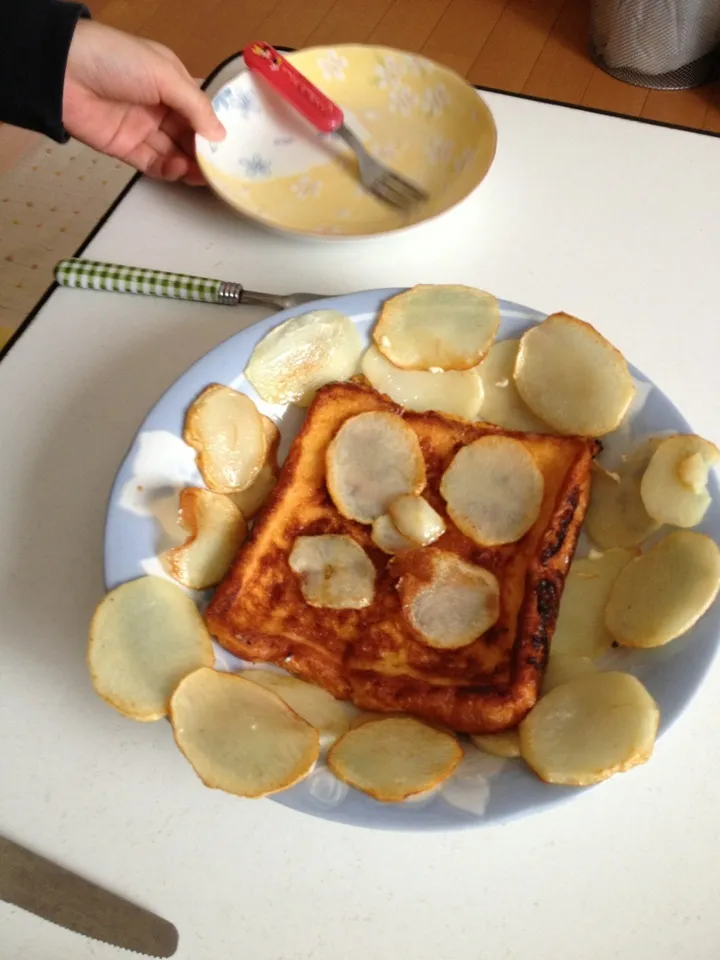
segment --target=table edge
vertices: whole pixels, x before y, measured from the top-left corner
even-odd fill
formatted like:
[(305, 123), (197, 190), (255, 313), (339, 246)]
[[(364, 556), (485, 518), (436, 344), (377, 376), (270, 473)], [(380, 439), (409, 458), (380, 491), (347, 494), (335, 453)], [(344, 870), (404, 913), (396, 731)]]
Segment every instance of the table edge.
[[(636, 117), (579, 104), (572, 104), (517, 92), (506, 91), (473, 83), (474, 90), (546, 104), (562, 108), (600, 115), (647, 125), (660, 127), (711, 138), (720, 139), (720, 132), (699, 130), (648, 118)], [(143, 176), (138, 171), (121, 191), (76, 250), (72, 256), (80, 257), (133, 187)], [(0, 350), (0, 363), (4, 359), (30, 325), (58, 287), (57, 282), (53, 281), (10, 338)], [(242, 51), (237, 51), (227, 57), (214, 68), (201, 85), (204, 91), (224, 68), (234, 60), (242, 57)], [(294, 52), (293, 48), (278, 45), (277, 49), (284, 53)]]

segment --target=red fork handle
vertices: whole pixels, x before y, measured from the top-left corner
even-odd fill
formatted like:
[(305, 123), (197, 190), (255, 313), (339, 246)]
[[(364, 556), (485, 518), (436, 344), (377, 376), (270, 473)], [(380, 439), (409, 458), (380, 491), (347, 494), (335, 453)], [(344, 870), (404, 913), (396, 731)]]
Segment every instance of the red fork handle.
[(249, 69), (261, 75), (286, 102), (292, 106), (321, 133), (334, 133), (344, 122), (342, 110), (313, 85), (270, 45), (264, 42), (253, 42), (247, 46), (243, 53), (244, 60)]

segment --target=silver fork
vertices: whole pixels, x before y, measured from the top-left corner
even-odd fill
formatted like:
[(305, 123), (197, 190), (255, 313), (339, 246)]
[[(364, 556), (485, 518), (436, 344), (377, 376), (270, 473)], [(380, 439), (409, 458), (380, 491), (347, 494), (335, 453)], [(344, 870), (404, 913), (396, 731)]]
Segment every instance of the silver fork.
[(403, 210), (408, 210), (413, 206), (429, 199), (428, 194), (418, 186), (391, 169), (371, 155), (357, 136), (346, 126), (341, 108), (327, 97), (272, 47), (264, 42), (253, 42), (242, 52), (247, 67), (263, 77), (281, 97), (295, 109), (321, 133), (338, 135), (356, 153), (361, 183), (366, 189), (384, 202)]
[(402, 209), (408, 209), (419, 202), (425, 202), (429, 199), (427, 193), (411, 182), (393, 171), (370, 154), (361, 141), (343, 122), (335, 132), (349, 146), (353, 149), (357, 157), (361, 181), (366, 189), (385, 202)]
[(323, 294), (298, 292), (286, 295), (272, 294), (247, 290), (241, 283), (122, 265), (84, 259), (73, 258), (60, 261), (55, 268), (55, 280), (60, 286), (101, 291), (140, 294), (164, 298), (178, 299), (232, 306), (249, 304), (270, 306), (280, 311), (325, 298)]

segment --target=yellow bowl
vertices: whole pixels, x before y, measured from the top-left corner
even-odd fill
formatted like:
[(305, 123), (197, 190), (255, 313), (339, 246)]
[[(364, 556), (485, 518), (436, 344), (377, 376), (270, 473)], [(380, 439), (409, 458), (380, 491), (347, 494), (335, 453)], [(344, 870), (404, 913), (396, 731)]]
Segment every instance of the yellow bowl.
[(424, 58), (386, 48), (357, 45), (305, 49), (287, 56), (298, 70), (343, 108), (348, 126), (359, 135), (370, 152), (399, 173), (412, 179), (428, 192), (431, 199), (405, 214), (380, 202), (361, 187), (353, 154), (337, 137), (318, 134), (262, 80), (245, 69), (215, 95), (212, 105), (229, 133), (223, 142), (216, 145), (197, 137), (197, 158), (212, 189), (237, 212), (281, 232), (324, 238), (370, 237), (421, 223), (442, 214), (463, 200), (480, 184), (492, 164), (496, 145), (496, 130), (491, 113), (476, 91), (454, 72)]

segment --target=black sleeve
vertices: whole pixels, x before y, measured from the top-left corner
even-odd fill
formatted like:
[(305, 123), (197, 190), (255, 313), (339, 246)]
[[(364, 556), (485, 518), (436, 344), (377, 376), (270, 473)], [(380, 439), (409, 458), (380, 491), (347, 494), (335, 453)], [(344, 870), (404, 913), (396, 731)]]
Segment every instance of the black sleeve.
[(0, 121), (40, 132), (61, 143), (67, 142), (68, 136), (62, 124), (62, 105), (65, 70), (69, 48), (78, 19), (89, 16), (88, 9), (81, 4), (54, 0), (0, 0)]

